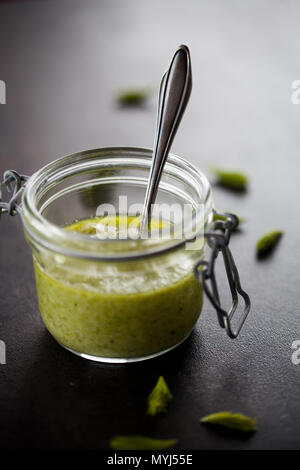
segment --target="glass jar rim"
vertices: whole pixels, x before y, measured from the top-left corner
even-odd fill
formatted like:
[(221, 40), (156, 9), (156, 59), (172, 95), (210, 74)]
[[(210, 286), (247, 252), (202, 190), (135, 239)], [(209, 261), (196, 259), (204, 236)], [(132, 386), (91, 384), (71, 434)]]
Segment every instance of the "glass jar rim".
[[(110, 159), (114, 162), (118, 159), (131, 158), (150, 168), (152, 153), (151, 149), (135, 147), (103, 147), (105, 148), (92, 149), (79, 152), (59, 158), (44, 166), (30, 177), (26, 184), (22, 197), (22, 219), (25, 231), (31, 244), (36, 244), (56, 253), (71, 257), (105, 261), (120, 260), (128, 260), (161, 254), (174, 250), (193, 240), (187, 237), (180, 240), (176, 239), (163, 240), (155, 246), (150, 245), (143, 250), (112, 253), (99, 252), (99, 243), (105, 243), (128, 242), (128, 240), (97, 240), (74, 231), (68, 231), (46, 219), (36, 206), (38, 190), (53, 182), (54, 178), (58, 176), (62, 177), (74, 173), (89, 164), (93, 165), (98, 160)], [(202, 191), (201, 203), (204, 207), (204, 225), (211, 223), (212, 205), (211, 186), (203, 173), (195, 166), (183, 158), (170, 153), (165, 166), (165, 170), (172, 167), (178, 170), (183, 178), (183, 176), (192, 178)], [(84, 249), (82, 245), (84, 241)]]

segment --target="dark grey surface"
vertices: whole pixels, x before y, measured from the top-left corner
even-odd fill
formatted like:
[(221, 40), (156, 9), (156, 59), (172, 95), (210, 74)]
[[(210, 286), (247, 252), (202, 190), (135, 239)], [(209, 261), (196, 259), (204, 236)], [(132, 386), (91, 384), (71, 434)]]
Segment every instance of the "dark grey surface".
[[(83, 149), (114, 145), (152, 146), (155, 117), (155, 96), (143, 110), (118, 110), (113, 99), (114, 92), (123, 86), (158, 86), (162, 73), (177, 45), (184, 42), (190, 46), (193, 68), (194, 86), (190, 103), (173, 146), (173, 152), (184, 156), (206, 172), (211, 163), (242, 169), (250, 175), (251, 183), (248, 194), (241, 196), (214, 187), (215, 202), (221, 207), (235, 211), (247, 219), (242, 231), (233, 237), (232, 244), (241, 272), (243, 283), (251, 295), (254, 308), (238, 340), (230, 340), (218, 326), (215, 314), (207, 301), (193, 337), (174, 352), (155, 360), (130, 366), (100, 365), (76, 357), (60, 348), (45, 330), (38, 314), (30, 252), (24, 241), (20, 219), (4, 216), (1, 222), (0, 338), (7, 344), (7, 365), (0, 365), (0, 447), (5, 448), (105, 448), (111, 435), (134, 433), (179, 439), (181, 449), (275, 449), (300, 448), (300, 367), (291, 363), (291, 343), (300, 338), (299, 305), (299, 192), (300, 106), (291, 105), (291, 81), (300, 78), (299, 2), (295, 1), (155, 1), (59, 1), (0, 3), (0, 78), (7, 83), (7, 105), (0, 105), (0, 147), (1, 169), (13, 168), (29, 174), (54, 158)], [(259, 431), (250, 438), (240, 439), (200, 426), (199, 417), (220, 410), (240, 411), (259, 419)], [(152, 419), (145, 414), (145, 399), (159, 375), (164, 375), (175, 396), (168, 415)], [(273, 257), (260, 262), (255, 259), (255, 241), (263, 232), (279, 227), (286, 233)]]

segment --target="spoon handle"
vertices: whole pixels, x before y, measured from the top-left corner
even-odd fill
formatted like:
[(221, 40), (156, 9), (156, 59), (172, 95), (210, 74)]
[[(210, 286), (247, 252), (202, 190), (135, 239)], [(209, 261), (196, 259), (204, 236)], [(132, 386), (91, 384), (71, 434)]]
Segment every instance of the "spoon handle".
[(140, 234), (148, 233), (148, 228), (151, 218), (151, 207), (155, 200), (163, 168), (175, 135), (190, 96), (192, 85), (191, 64), (189, 51), (186, 45), (181, 45), (175, 53), (172, 60), (169, 68), (165, 73), (161, 82), (159, 95), (157, 121), (151, 169), (147, 187), (140, 227)]

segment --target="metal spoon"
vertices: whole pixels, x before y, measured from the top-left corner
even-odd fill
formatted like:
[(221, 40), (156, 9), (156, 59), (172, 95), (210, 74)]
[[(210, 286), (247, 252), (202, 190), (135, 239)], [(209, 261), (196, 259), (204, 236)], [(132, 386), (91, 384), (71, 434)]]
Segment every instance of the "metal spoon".
[(160, 87), (155, 137), (151, 168), (145, 197), (143, 210), (140, 225), (140, 237), (147, 237), (152, 211), (152, 205), (155, 201), (162, 172), (165, 163), (178, 127), (188, 102), (192, 87), (192, 80), (190, 54), (187, 46), (181, 45), (175, 53), (172, 60), (169, 68), (163, 76)]

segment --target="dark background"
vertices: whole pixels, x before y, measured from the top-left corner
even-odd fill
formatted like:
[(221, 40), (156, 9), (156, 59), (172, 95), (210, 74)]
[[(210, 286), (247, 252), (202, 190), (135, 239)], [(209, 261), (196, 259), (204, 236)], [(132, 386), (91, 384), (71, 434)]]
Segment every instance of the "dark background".
[[(239, 195), (214, 187), (215, 205), (236, 212), (247, 219), (241, 231), (233, 237), (232, 242), (244, 285), (251, 295), (253, 305), (251, 313), (239, 338), (231, 341), (218, 326), (215, 314), (207, 300), (196, 330), (186, 343), (173, 352), (152, 361), (124, 366), (97, 364), (76, 357), (59, 347), (46, 331), (40, 319), (37, 306), (30, 250), (24, 241), (20, 219), (4, 215), (1, 221), (0, 320), (0, 337), (7, 346), (7, 365), (0, 365), (0, 447), (5, 448), (107, 448), (109, 438), (116, 434), (141, 434), (165, 438), (178, 438), (180, 449), (300, 449), (300, 367), (291, 363), (292, 341), (300, 339), (299, 306), (299, 189), (300, 107), (291, 103), (291, 82), (300, 78), (300, 3), (296, 1), (238, 0), (193, 1), (87, 0), (0, 2), (0, 78), (7, 84), (7, 105), (0, 105), (0, 148), (1, 172), (10, 167), (28, 175), (57, 157), (84, 149), (107, 146), (152, 146), (156, 107), (156, 93), (162, 74), (179, 43), (187, 43), (191, 50), (194, 84), (191, 100), (172, 150), (188, 159), (208, 174), (209, 164), (244, 170), (252, 180), (247, 194)], [(201, 416), (223, 410), (243, 412), (259, 420), (259, 431), (251, 437), (241, 438), (212, 430), (198, 423)], [(145, 414), (145, 400), (160, 374), (164, 376), (175, 397), (167, 415), (153, 419)], [(115, 92), (126, 87), (153, 87), (154, 95), (143, 109), (120, 110), (114, 100)], [(286, 232), (275, 254), (262, 262), (255, 259), (255, 242), (264, 232), (279, 227)]]

